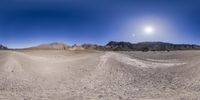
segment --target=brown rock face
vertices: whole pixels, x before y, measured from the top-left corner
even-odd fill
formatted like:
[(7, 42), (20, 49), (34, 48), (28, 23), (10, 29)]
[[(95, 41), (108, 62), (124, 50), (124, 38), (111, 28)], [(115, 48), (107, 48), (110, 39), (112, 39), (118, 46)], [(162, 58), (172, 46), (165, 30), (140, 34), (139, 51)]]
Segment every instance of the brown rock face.
[(84, 50), (84, 48), (80, 45), (74, 45), (70, 47), (67, 49), (74, 51)]
[(200, 50), (200, 46), (199, 45), (185, 44), (174, 44), (170, 43), (158, 42), (142, 42), (134, 44), (135, 43), (125, 42), (118, 42), (112, 41), (110, 42), (106, 45), (107, 49), (111, 50), (122, 51), (141, 51), (145, 50), (149, 49), (147, 50), (157, 51), (161, 51), (176, 50)]
[(85, 49), (93, 50), (98, 48), (99, 47), (95, 44), (84, 44), (81, 46)]
[(38, 46), (29, 48), (30, 49), (35, 49), (48, 50), (66, 50), (70, 47), (62, 43), (59, 43), (55, 42), (57, 43), (43, 44), (42, 44)]

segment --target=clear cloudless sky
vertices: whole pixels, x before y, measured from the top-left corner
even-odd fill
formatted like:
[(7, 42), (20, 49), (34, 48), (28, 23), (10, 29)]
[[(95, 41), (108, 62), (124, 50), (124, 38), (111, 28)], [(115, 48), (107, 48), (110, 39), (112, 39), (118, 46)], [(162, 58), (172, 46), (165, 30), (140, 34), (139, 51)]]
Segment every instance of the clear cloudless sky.
[[(127, 41), (131, 42), (154, 41), (159, 41), (175, 43), (179, 43), (200, 44), (200, 0), (0, 0), (0, 43), (9, 47), (16, 48), (27, 47), (43, 43), (56, 42), (61, 42), (72, 45), (73, 44), (92, 43), (101, 44), (103, 45), (110, 41)], [(145, 28), (150, 26), (153, 30), (152, 34), (147, 34), (144, 32)]]

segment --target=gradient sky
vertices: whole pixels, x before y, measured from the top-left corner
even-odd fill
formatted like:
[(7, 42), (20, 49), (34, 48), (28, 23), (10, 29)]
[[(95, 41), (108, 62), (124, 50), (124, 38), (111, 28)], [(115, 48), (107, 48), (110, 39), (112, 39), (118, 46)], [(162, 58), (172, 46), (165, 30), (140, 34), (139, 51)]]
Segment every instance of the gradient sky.
[[(142, 42), (143, 41), (159, 41), (175, 43), (181, 43), (200, 44), (200, 0), (0, 0), (0, 43), (13, 48), (27, 47), (43, 43), (56, 42), (63, 42), (67, 44), (76, 44), (89, 43), (106, 44), (107, 42), (112, 40), (117, 41)], [(149, 25), (153, 27), (155, 31), (152, 35), (148, 35), (143, 32), (145, 26), (149, 26)]]

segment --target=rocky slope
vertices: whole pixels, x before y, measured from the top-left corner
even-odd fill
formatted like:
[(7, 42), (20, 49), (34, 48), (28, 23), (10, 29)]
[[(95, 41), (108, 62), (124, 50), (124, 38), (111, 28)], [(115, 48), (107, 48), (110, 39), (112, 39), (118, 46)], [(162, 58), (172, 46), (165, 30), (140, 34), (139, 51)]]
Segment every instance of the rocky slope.
[(57, 43), (43, 44), (35, 47), (27, 48), (30, 49), (49, 50), (82, 50), (92, 50), (115, 51), (150, 51), (161, 51), (178, 50), (200, 50), (200, 46), (196, 45), (184, 44), (176, 44), (160, 42), (142, 42), (138, 43), (122, 42), (118, 42), (112, 41), (107, 44), (103, 46), (102, 45), (92, 44), (74, 45), (72, 46), (66, 45), (63, 43)]
[(105, 47), (93, 44), (89, 44), (77, 45), (75, 44), (71, 46), (67, 45), (63, 43), (59, 43), (55, 42), (55, 43), (46, 44), (42, 44), (38, 46), (27, 48), (25, 49), (34, 50), (69, 50), (73, 51), (82, 50), (87, 50), (85, 49), (90, 50), (102, 50), (100, 49)]
[(108, 48), (112, 50), (118, 50), (116, 51), (126, 50), (130, 50), (139, 51), (148, 50), (157, 51), (172, 50), (200, 50), (200, 46), (198, 45), (182, 44), (174, 44), (170, 43), (158, 42), (142, 42), (134, 44), (129, 42), (118, 42), (113, 41), (109, 42), (106, 46)]
[(8, 48), (0, 44), (0, 50), (4, 50), (8, 49)]
[(71, 46), (66, 45), (63, 43), (59, 43), (55, 42), (55, 43), (46, 44), (42, 44), (38, 46), (27, 48), (28, 49), (35, 50), (39, 49), (37, 50), (66, 50)]

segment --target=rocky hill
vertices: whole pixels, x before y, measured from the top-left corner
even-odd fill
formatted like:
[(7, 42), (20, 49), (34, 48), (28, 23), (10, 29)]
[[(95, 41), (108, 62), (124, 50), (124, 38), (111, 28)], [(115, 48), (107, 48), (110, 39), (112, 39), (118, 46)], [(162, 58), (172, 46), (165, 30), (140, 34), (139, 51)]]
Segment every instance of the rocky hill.
[(157, 51), (172, 50), (200, 50), (200, 46), (199, 45), (183, 44), (176, 44), (161, 42), (143, 42), (137, 43), (133, 44), (135, 43), (125, 42), (118, 42), (112, 41), (110, 42), (105, 46), (111, 50), (121, 51), (122, 50), (127, 50), (142, 51), (150, 50), (153, 51)]
[(28, 48), (25, 49), (34, 50), (84, 50), (84, 48), (80, 45), (76, 45), (70, 46), (63, 43), (53, 42), (55, 43), (43, 44), (36, 46)]
[(28, 49), (33, 49), (36, 50), (34, 49), (45, 50), (66, 50), (70, 47), (62, 43), (58, 43), (56, 42), (54, 43), (46, 44), (42, 44), (38, 46), (27, 48)]
[(102, 50), (106, 49), (105, 46), (102, 46), (94, 44), (89, 44), (77, 45), (75, 44), (71, 46), (69, 45), (67, 45), (63, 43), (59, 43), (55, 42), (56, 43), (44, 44), (43, 44), (36, 46), (28, 48), (25, 49), (34, 50), (70, 50), (74, 51), (79, 50)]
[(84, 49), (89, 50), (107, 50), (110, 49), (105, 47), (107, 46), (103, 46), (95, 44), (85, 44), (81, 45)]
[(4, 50), (8, 49), (8, 48), (0, 44), (0, 50)]
[(79, 50), (84, 50), (84, 48), (80, 45), (75, 45), (77, 44), (74, 45), (69, 47), (68, 50), (76, 51)]
[(74, 50), (72, 51), (79, 50), (96, 50), (113, 51), (162, 51), (179, 50), (200, 50), (200, 46), (199, 45), (183, 44), (176, 44), (161, 42), (142, 42), (138, 43), (122, 42), (121, 42), (112, 41), (107, 44), (103, 46), (102, 45), (92, 44), (75, 45), (71, 46), (67, 45), (63, 43), (56, 43), (58, 42), (48, 44), (44, 44), (37, 46), (29, 48), (27, 49), (31, 49), (48, 50)]

